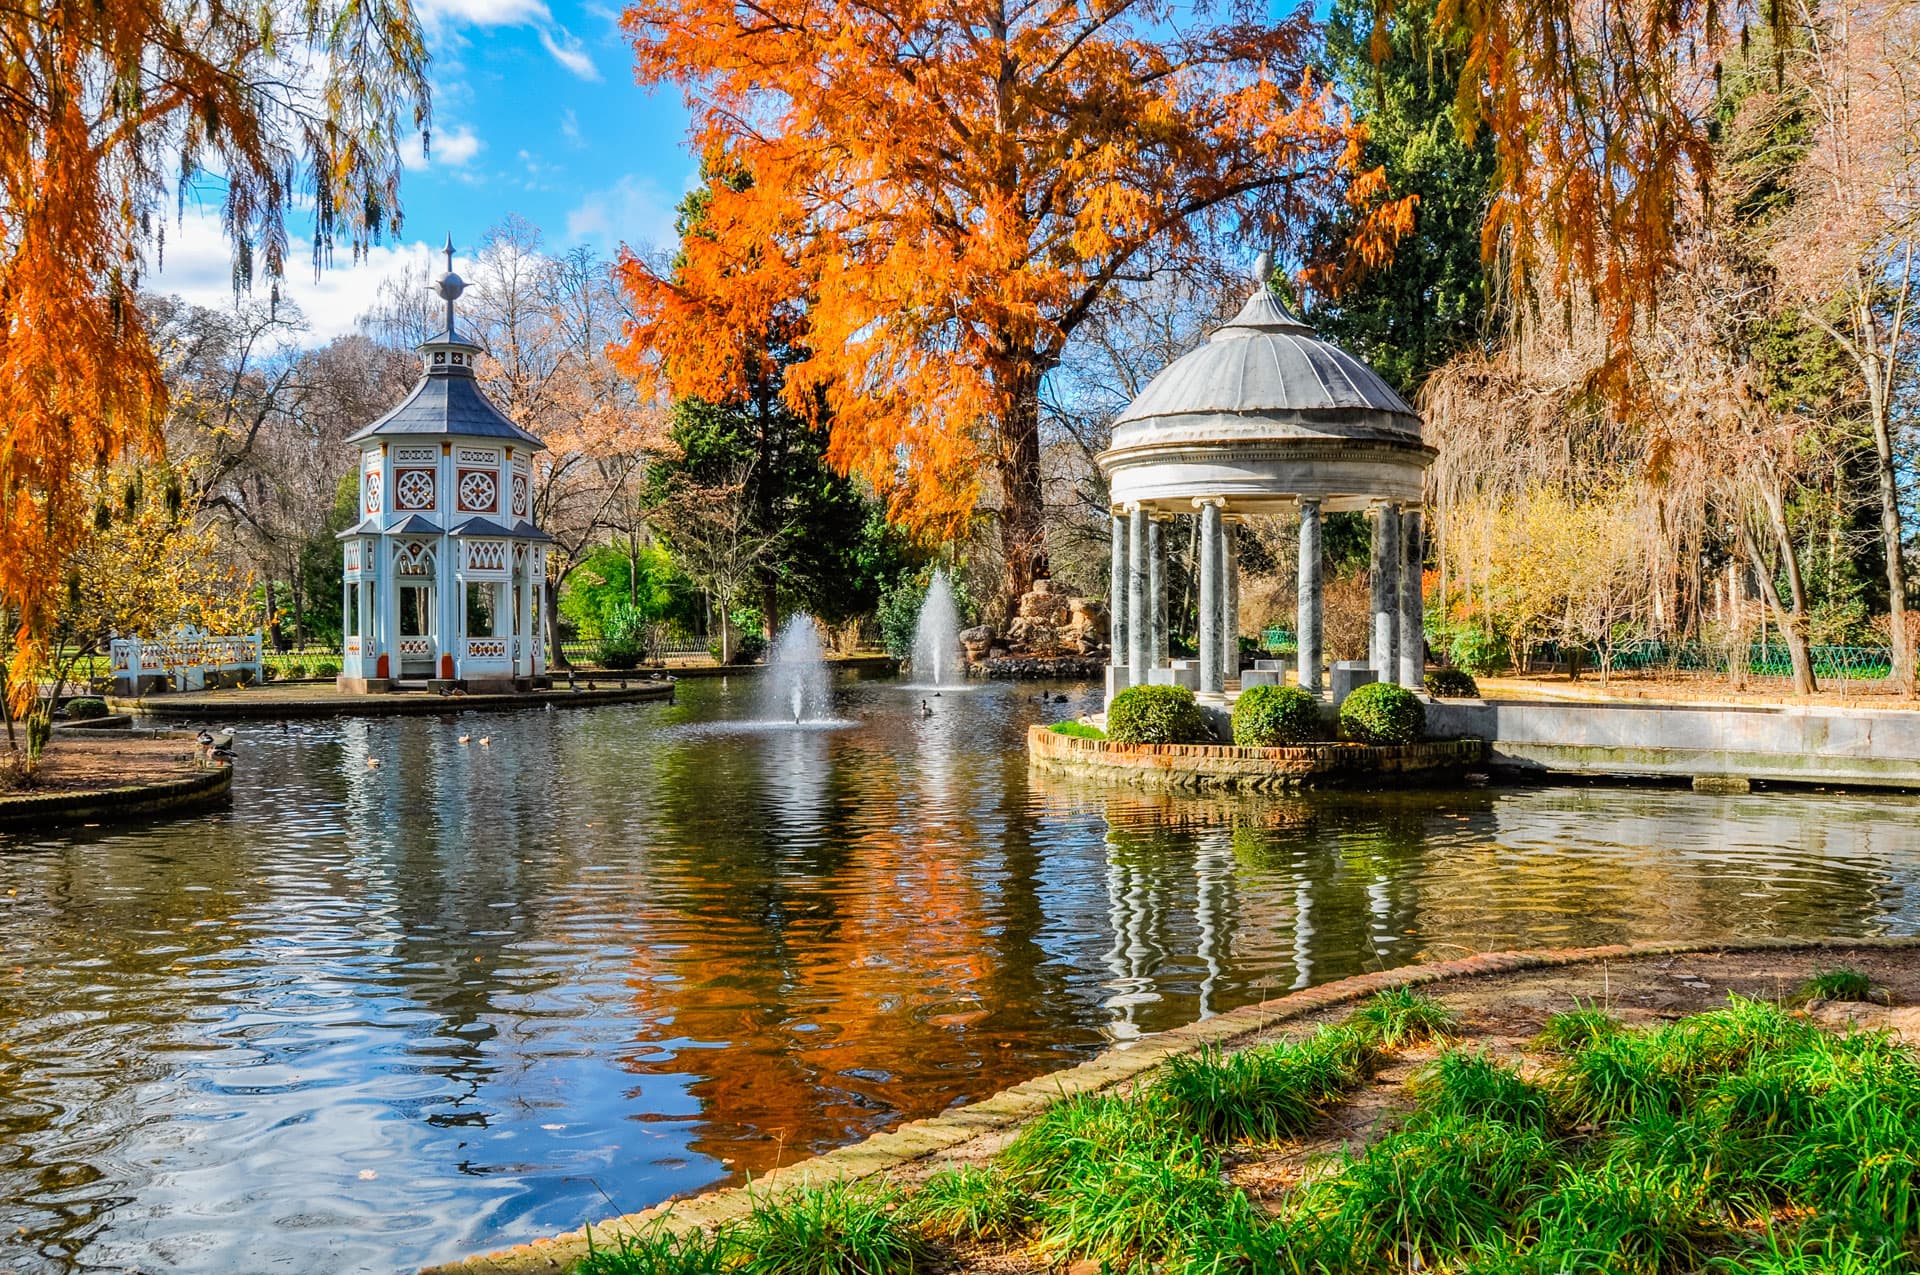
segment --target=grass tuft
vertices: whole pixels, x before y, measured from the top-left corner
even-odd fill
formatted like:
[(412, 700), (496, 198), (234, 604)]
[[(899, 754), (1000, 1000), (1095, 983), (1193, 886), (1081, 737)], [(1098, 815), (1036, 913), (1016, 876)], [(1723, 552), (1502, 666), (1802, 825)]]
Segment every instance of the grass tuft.
[(1820, 1000), (1842, 1002), (1863, 1002), (1869, 1000), (1873, 990), (1871, 980), (1865, 973), (1845, 968), (1836, 968), (1817, 972), (1799, 991), (1798, 999), (1802, 1001)]
[(1095, 726), (1075, 721), (1054, 722), (1049, 728), (1051, 732), (1070, 737), (1094, 740), (1106, 740), (1106, 732)]
[(1035, 1217), (1036, 1202), (1005, 1175), (977, 1166), (966, 1166), (935, 1174), (918, 1187), (903, 1208), (905, 1215), (925, 1235), (933, 1239), (1004, 1243), (1025, 1232)]
[(1178, 1120), (1209, 1142), (1270, 1141), (1303, 1133), (1322, 1115), (1328, 1105), (1369, 1075), (1375, 1054), (1364, 1037), (1347, 1028), (1325, 1028), (1303, 1041), (1277, 1043), (1225, 1054), (1211, 1048), (1196, 1055), (1177, 1057), (1168, 1061), (1154, 1089)]
[(1475, 1119), (1495, 1121), (1527, 1129), (1546, 1131), (1550, 1107), (1548, 1092), (1522, 1078), (1515, 1070), (1482, 1053), (1454, 1050), (1447, 1053), (1414, 1083), (1415, 1094), (1423, 1101), (1417, 1118), (1421, 1121)]
[(1400, 987), (1378, 993), (1351, 1017), (1351, 1022), (1371, 1032), (1380, 1047), (1389, 1050), (1451, 1038), (1457, 1034), (1457, 1023), (1454, 1016), (1441, 1002), (1412, 988)]
[(744, 1259), (735, 1267), (745, 1275), (904, 1275), (926, 1267), (929, 1251), (925, 1241), (897, 1209), (897, 1192), (845, 1182), (834, 1182), (788, 1192), (757, 1202), (748, 1217), (727, 1238), (728, 1247)]
[(1563, 1054), (1572, 1053), (1595, 1041), (1615, 1035), (1623, 1029), (1620, 1020), (1592, 1004), (1550, 1015), (1535, 1042), (1540, 1049)]
[(1049, 1257), (1086, 1259), (1121, 1268), (1159, 1263), (1185, 1253), (1191, 1237), (1211, 1228), (1236, 1226), (1250, 1217), (1251, 1207), (1244, 1194), (1222, 1179), (1217, 1161), (1196, 1142), (1172, 1156), (1130, 1149), (1105, 1159), (1083, 1161), (1072, 1165), (1042, 1202), (1038, 1249)]
[(678, 1234), (668, 1229), (664, 1219), (645, 1232), (617, 1234), (610, 1245), (597, 1241), (588, 1231), (589, 1254), (572, 1268), (575, 1275), (721, 1275), (730, 1269), (725, 1232), (716, 1234), (695, 1230)]

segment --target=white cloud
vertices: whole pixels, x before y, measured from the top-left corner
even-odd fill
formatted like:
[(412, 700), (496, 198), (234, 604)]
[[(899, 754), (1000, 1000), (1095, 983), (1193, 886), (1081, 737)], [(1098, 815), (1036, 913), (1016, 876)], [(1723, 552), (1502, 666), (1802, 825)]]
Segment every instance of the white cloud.
[(564, 110), (559, 128), (562, 137), (575, 148), (583, 147), (585, 143), (580, 129), (577, 115), (574, 109), (570, 107)]
[[(317, 345), (355, 330), (357, 317), (374, 306), (381, 281), (400, 274), (408, 265), (432, 267), (437, 259), (432, 245), (419, 243), (377, 246), (356, 263), (341, 256), (316, 279), (304, 255), (288, 262), (287, 278), (280, 282), (280, 296), (298, 305), (308, 321), (309, 331), (301, 337), (304, 344)], [(210, 211), (190, 211), (181, 222), (168, 224), (163, 267), (145, 281), (148, 291), (178, 294), (197, 305), (220, 310), (233, 306), (232, 250), (221, 230), (217, 215)], [(271, 284), (256, 278), (253, 295), (265, 297)]]
[(484, 146), (484, 142), (470, 129), (464, 126), (439, 131), (433, 138), (429, 157), (418, 133), (411, 134), (401, 147), (402, 162), (407, 169), (415, 171), (423, 170), (431, 165), (442, 167), (461, 167), (471, 161)]
[(532, 25), (542, 46), (562, 67), (583, 80), (599, 81), (600, 73), (580, 40), (555, 19), (545, 0), (423, 0), (417, 9), (429, 26), (443, 29), (460, 25), (487, 27)]
[(423, 0), (416, 8), (426, 21), (454, 21), (481, 26), (518, 25), (534, 21), (551, 21), (551, 13), (543, 0)]
[(597, 82), (601, 76), (581, 41), (563, 28), (555, 24), (541, 27), (538, 33), (541, 44), (564, 68), (581, 79)]
[(636, 248), (669, 246), (678, 240), (674, 226), (677, 198), (668, 194), (649, 178), (629, 174), (608, 188), (590, 193), (567, 215), (566, 232), (568, 242), (591, 242), (608, 252), (623, 243)]

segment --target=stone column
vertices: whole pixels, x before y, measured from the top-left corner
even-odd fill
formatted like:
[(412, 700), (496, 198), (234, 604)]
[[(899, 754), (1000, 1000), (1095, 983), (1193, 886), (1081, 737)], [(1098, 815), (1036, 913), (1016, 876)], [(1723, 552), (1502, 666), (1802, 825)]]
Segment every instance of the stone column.
[(1393, 682), (1397, 676), (1396, 642), (1399, 606), (1397, 578), (1401, 552), (1397, 511), (1391, 503), (1379, 502), (1371, 506), (1372, 530), (1370, 573), (1370, 610), (1371, 618), (1369, 660), (1378, 681)]
[(1237, 524), (1223, 523), (1222, 532), (1223, 551), (1222, 556), (1223, 579), (1222, 583), (1223, 615), (1222, 635), (1223, 683), (1238, 680), (1240, 669), (1239, 581), (1238, 564)]
[(1297, 630), (1299, 686), (1317, 695), (1321, 688), (1323, 609), (1322, 561), (1323, 557), (1321, 504), (1318, 499), (1302, 498), (1297, 579)]
[(1398, 665), (1399, 682), (1404, 687), (1417, 690), (1423, 688), (1425, 662), (1423, 576), (1423, 515), (1419, 505), (1411, 505), (1400, 512), (1402, 551), (1399, 604)]
[(1127, 610), (1129, 619), (1127, 647), (1130, 685), (1148, 684), (1151, 655), (1149, 576), (1147, 544), (1149, 517), (1147, 510), (1136, 504), (1129, 507)]
[[(1127, 527), (1119, 511), (1115, 510), (1111, 515), (1111, 554), (1109, 604), (1110, 620), (1110, 666), (1116, 669), (1124, 668), (1127, 657), (1126, 605), (1127, 601), (1126, 544)], [(1115, 678), (1115, 689), (1119, 689), (1125, 682), (1121, 679)]]
[(1221, 651), (1223, 554), (1221, 510), (1217, 500), (1201, 500), (1198, 535), (1199, 611), (1199, 680), (1201, 693), (1220, 694), (1224, 683), (1221, 661)]
[(1163, 519), (1150, 519), (1148, 530), (1148, 567), (1149, 669), (1167, 665), (1169, 649), (1167, 590), (1167, 563), (1165, 525)]

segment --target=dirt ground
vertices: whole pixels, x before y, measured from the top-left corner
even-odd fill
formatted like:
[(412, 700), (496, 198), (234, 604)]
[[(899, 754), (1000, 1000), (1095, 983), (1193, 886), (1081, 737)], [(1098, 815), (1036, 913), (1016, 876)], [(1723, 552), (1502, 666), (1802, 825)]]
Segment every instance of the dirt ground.
[(81, 737), (57, 732), (45, 751), (31, 787), (12, 791), (19, 796), (110, 789), (179, 777), (194, 768), (197, 745), (192, 734), (148, 735), (119, 734), (103, 737)]
[[(1479, 1049), (1518, 1063), (1524, 1072), (1543, 1063), (1529, 1045), (1552, 1013), (1589, 1005), (1603, 1007), (1631, 1027), (1651, 1026), (1722, 1005), (1730, 991), (1750, 998), (1786, 1001), (1817, 971), (1841, 966), (1868, 974), (1887, 1004), (1812, 1004), (1804, 1011), (1830, 1029), (1884, 1029), (1920, 1048), (1920, 953), (1854, 950), (1840, 953), (1782, 952), (1661, 957), (1465, 980), (1422, 989), (1448, 1006), (1460, 1020), (1461, 1037), (1443, 1048)], [(1257, 1202), (1270, 1207), (1302, 1181), (1338, 1163), (1342, 1151), (1358, 1151), (1387, 1132), (1412, 1105), (1408, 1083), (1439, 1056), (1442, 1046), (1403, 1050), (1304, 1140), (1233, 1152), (1226, 1157), (1229, 1178)], [(968, 1275), (1063, 1275), (1063, 1269), (1024, 1252), (976, 1250), (964, 1253), (958, 1270)], [(1291, 1022), (1272, 1038), (1298, 1038), (1353, 1011), (1348, 1007)], [(1006, 1137), (966, 1144), (950, 1162), (982, 1162), (1006, 1143)], [(1097, 1264), (1082, 1262), (1064, 1268), (1064, 1275), (1097, 1275)]]
[(1597, 672), (1587, 671), (1575, 682), (1562, 673), (1482, 678), (1477, 681), (1485, 696), (1506, 699), (1535, 699), (1560, 701), (1689, 703), (1754, 706), (1808, 705), (1835, 708), (1904, 709), (1920, 711), (1920, 701), (1905, 699), (1879, 682), (1823, 681), (1817, 695), (1795, 696), (1788, 685), (1778, 680), (1754, 683), (1738, 689), (1722, 678), (1664, 677), (1656, 674), (1616, 673), (1604, 687)]

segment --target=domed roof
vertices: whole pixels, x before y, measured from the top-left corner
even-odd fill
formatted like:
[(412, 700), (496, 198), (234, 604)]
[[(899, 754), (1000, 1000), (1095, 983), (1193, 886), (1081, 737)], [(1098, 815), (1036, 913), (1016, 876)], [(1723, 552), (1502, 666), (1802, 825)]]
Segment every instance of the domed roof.
[(1421, 444), (1421, 423), (1416, 411), (1364, 363), (1340, 347), (1320, 339), (1263, 282), (1232, 320), (1214, 332), (1208, 341), (1163, 369), (1116, 420), (1112, 448), (1117, 451), (1145, 443), (1274, 441), (1291, 438), (1335, 438)]

